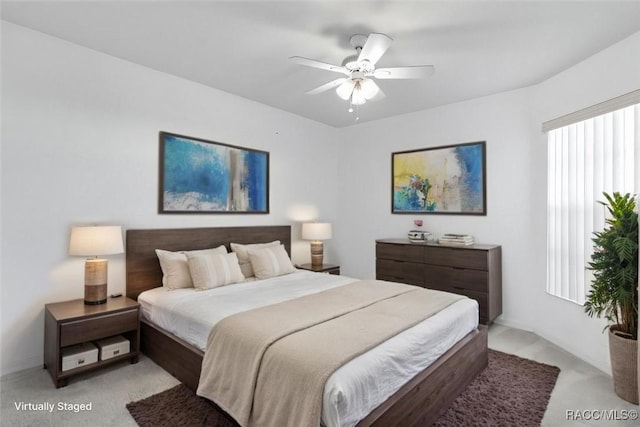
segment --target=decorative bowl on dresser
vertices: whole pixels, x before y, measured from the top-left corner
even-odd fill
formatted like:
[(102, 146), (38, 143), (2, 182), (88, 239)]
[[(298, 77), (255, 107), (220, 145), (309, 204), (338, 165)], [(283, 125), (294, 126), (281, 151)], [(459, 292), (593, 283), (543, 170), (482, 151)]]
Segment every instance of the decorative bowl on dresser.
[(378, 239), (376, 243), (376, 278), (380, 280), (388, 280), (465, 295), (476, 300), (479, 305), (479, 321), (483, 324), (489, 324), (502, 313), (502, 284), (501, 245), (478, 244), (456, 247), (440, 245), (435, 243), (413, 243), (406, 239)]

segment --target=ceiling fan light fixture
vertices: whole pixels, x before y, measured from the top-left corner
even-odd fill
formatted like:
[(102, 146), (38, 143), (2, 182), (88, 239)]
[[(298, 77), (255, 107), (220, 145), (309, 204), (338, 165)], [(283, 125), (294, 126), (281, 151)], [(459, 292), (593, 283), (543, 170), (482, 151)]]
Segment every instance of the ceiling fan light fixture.
[(379, 87), (372, 80), (368, 79), (364, 79), (363, 81), (359, 83), (363, 96), (367, 99), (371, 99), (376, 96), (379, 92)]
[(345, 100), (349, 100), (356, 84), (354, 80), (349, 79), (345, 81), (342, 84), (336, 88), (336, 92), (341, 99)]
[(366, 99), (364, 97), (360, 96), (359, 96), (354, 93), (354, 95), (352, 98), (352, 104), (355, 105), (362, 105), (366, 103)]
[(363, 105), (369, 100), (379, 100), (385, 98), (385, 94), (374, 79), (420, 79), (428, 77), (433, 74), (435, 68), (431, 65), (426, 65), (395, 67), (377, 69), (376, 64), (388, 49), (393, 41), (389, 36), (381, 33), (370, 33), (369, 35), (357, 34), (350, 37), (350, 43), (356, 53), (348, 56), (343, 60), (341, 66), (334, 65), (320, 61), (296, 56), (288, 58), (297, 64), (342, 74), (343, 76), (307, 92), (307, 94), (315, 95), (335, 88), (338, 97), (350, 103), (349, 112), (353, 112), (355, 106)]
[(351, 103), (354, 105), (362, 105), (366, 103), (366, 98), (364, 95), (360, 82), (356, 82), (353, 91), (351, 95)]

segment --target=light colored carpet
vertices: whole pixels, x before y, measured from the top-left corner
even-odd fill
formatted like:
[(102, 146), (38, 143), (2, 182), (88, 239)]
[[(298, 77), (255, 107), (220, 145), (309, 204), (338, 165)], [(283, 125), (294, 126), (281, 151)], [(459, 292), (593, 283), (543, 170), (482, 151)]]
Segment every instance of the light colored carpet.
[[(177, 385), (179, 382), (143, 355), (137, 365), (124, 361), (79, 377), (71, 378), (68, 386), (56, 389), (47, 370), (36, 368), (5, 376), (1, 382), (1, 402), (0, 425), (8, 426), (138, 426), (124, 406), (131, 401), (136, 401)], [(55, 408), (52, 413), (32, 410), (17, 410), (15, 404), (22, 402), (34, 404), (47, 402), (53, 404)], [(84, 403), (91, 403), (91, 410), (77, 412), (59, 409), (59, 403), (65, 404)]]

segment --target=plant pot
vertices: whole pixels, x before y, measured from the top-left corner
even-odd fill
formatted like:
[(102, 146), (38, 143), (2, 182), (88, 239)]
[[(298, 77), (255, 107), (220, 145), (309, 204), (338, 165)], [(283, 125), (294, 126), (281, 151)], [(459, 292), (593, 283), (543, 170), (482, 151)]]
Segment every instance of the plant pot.
[(635, 404), (639, 404), (638, 391), (638, 364), (637, 360), (638, 346), (638, 341), (620, 336), (612, 333), (619, 328), (614, 325), (609, 328), (609, 348), (613, 379), (614, 387), (616, 394), (623, 399)]

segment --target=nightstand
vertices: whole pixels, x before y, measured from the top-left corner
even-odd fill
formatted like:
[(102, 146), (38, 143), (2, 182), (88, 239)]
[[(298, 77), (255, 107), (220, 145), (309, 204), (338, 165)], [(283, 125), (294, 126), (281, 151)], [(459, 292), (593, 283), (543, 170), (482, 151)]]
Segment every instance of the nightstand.
[(315, 272), (326, 273), (337, 275), (340, 275), (340, 266), (336, 265), (327, 264), (323, 264), (320, 266), (314, 266), (308, 262), (307, 264), (297, 265), (297, 268)]
[[(57, 389), (67, 385), (69, 377), (99, 368), (106, 365), (129, 359), (131, 363), (137, 363), (140, 351), (140, 339), (139, 304), (134, 300), (124, 297), (108, 298), (106, 303), (98, 305), (86, 305), (82, 299), (46, 304), (45, 310), (44, 368), (48, 370)], [(96, 362), (62, 371), (62, 355), (63, 349), (79, 344), (116, 336), (123, 335), (129, 342), (130, 352), (104, 360), (98, 359)]]

